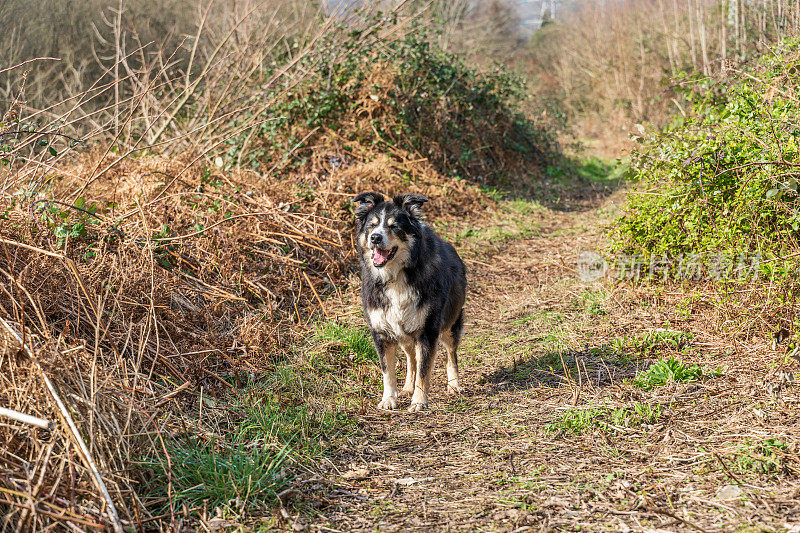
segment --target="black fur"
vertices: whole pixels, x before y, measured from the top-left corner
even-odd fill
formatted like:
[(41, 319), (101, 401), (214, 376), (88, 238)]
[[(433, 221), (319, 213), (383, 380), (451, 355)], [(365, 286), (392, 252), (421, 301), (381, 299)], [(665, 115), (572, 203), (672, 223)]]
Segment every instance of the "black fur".
[[(453, 246), (440, 238), (422, 220), (421, 206), (428, 200), (422, 196), (410, 194), (401, 195), (388, 202), (378, 193), (362, 193), (354, 199), (359, 205), (355, 208), (361, 252), (360, 257), (362, 276), (362, 301), (366, 320), (371, 329), (376, 350), (380, 358), (382, 371), (387, 372), (386, 350), (393, 345), (413, 343), (419, 347), (421, 359), (418, 364), (420, 378), (426, 379), (433, 366), (437, 344), (441, 333), (446, 332), (453, 337), (453, 359), (463, 331), (463, 309), (466, 291), (466, 278), (465, 267)], [(370, 236), (377, 229), (383, 236), (384, 242), (401, 249), (396, 258), (390, 260), (386, 266), (375, 266), (370, 258)], [(385, 325), (386, 317), (395, 317), (398, 301), (411, 294), (416, 315), (410, 312), (403, 314), (409, 320), (401, 320), (402, 332)], [(385, 224), (393, 218), (394, 223), (391, 227)], [(372, 224), (375, 219), (380, 221), (377, 228)], [(425, 309), (424, 320), (420, 314)]]

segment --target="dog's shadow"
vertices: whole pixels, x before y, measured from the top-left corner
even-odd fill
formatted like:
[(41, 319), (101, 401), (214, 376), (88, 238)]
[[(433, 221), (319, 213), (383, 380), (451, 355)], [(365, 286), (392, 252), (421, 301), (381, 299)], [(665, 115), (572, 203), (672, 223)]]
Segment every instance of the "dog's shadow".
[(484, 374), (479, 383), (488, 386), (490, 390), (520, 390), (545, 387), (554, 388), (565, 386), (590, 384), (599, 387), (604, 387), (635, 376), (640, 366), (640, 362), (610, 351), (606, 347), (577, 350), (552, 351), (514, 360), (510, 363), (499, 367), (489, 374)]

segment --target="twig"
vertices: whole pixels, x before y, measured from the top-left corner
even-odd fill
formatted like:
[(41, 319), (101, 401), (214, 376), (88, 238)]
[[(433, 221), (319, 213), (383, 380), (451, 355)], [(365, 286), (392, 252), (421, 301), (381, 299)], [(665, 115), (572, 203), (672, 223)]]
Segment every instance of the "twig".
[(89, 520), (78, 517), (66, 515), (63, 513), (56, 513), (44, 510), (31, 505), (32, 504), (24, 504), (11, 500), (0, 498), (0, 503), (7, 505), (12, 505), (26, 509), (31, 509), (32, 506), (36, 512), (50, 517), (69, 522), (73, 522), (100, 530), (104, 529), (104, 524), (90, 521)]
[(695, 524), (692, 523), (680, 517), (669, 511), (648, 506), (643, 509), (648, 512), (662, 515), (667, 516), (703, 533), (708, 533), (708, 531)]
[(25, 61), (21, 63), (2, 69), (0, 69), (0, 73), (2, 73), (13, 70), (20, 67), (32, 62), (46, 60), (61, 61), (61, 58), (47, 57), (36, 57), (38, 58), (33, 58)]
[(326, 318), (329, 319), (329, 316), (325, 307), (319, 295), (315, 289), (308, 276), (305, 271), (301, 271), (306, 280), (310, 288), (318, 302)]
[(0, 417), (10, 418), (16, 421), (49, 430), (53, 428), (53, 423), (47, 420), (43, 419), (6, 408), (0, 407)]

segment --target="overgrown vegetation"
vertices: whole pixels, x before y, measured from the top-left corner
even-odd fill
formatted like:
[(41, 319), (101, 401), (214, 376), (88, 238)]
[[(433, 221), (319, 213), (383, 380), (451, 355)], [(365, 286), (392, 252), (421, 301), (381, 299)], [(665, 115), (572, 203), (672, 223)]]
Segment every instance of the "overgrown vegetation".
[(727, 76), (740, 72), (741, 62), (757, 56), (782, 39), (795, 33), (800, 25), (800, 14), (789, 0), (761, 3), (702, 0), (693, 3), (638, 0), (616, 0), (602, 3), (584, 2), (571, 5), (559, 3), (556, 16), (532, 36), (525, 53), (518, 56), (519, 68), (528, 74), (540, 99), (553, 109), (569, 117), (569, 124), (584, 137), (596, 140), (598, 149), (612, 151), (631, 148), (626, 142), (629, 133), (635, 133), (634, 124), (650, 123), (660, 127), (670, 123), (674, 117), (683, 113), (685, 105), (678, 79), (685, 76)]
[[(377, 149), (398, 156), (414, 154), (427, 158), (441, 174), (455, 179), (472, 178), (484, 184), (509, 185), (511, 180), (520, 179), (520, 165), (541, 163), (555, 142), (554, 135), (518, 111), (519, 102), (526, 97), (522, 80), (499, 69), (481, 73), (467, 66), (460, 57), (442, 51), (432, 43), (423, 28), (407, 32), (403, 38), (381, 41), (369, 48), (362, 46), (363, 31), (337, 32), (324, 37), (315, 47), (315, 55), (301, 58), (300, 67), (308, 74), (288, 91), (281, 88), (266, 97), (277, 102), (258, 117), (259, 126), (228, 139), (228, 160), (230, 165), (242, 163), (259, 169), (287, 163), (287, 157), (296, 165), (333, 171), (361, 153)], [(331, 147), (328, 152), (320, 152), (320, 143)], [(338, 153), (332, 148), (336, 143), (341, 147)]]
[[(755, 62), (746, 72), (727, 78), (697, 82), (686, 95), (692, 103), (692, 112), (678, 119), (662, 133), (643, 138), (643, 148), (636, 153), (631, 173), (638, 186), (630, 196), (626, 212), (614, 228), (614, 247), (618, 252), (675, 258), (705, 252), (703, 268), (712, 268), (711, 262), (719, 262), (717, 277), (749, 278), (759, 270), (753, 271), (753, 257), (770, 258), (789, 256), (798, 248), (797, 232), (800, 227), (798, 211), (798, 176), (795, 166), (800, 125), (796, 111), (800, 79), (797, 74), (798, 40), (789, 39)], [(791, 272), (790, 263), (765, 264), (766, 272), (784, 276)]]
[[(369, 483), (370, 496), (386, 489), (388, 502), (412, 494), (429, 463), (393, 461), (395, 452), (410, 449), (454, 462), (434, 475), (446, 476), (479, 453), (489, 459), (474, 483), (515, 483), (531, 462), (513, 462), (543, 433), (586, 458), (586, 439), (602, 439), (598, 463), (611, 456), (636, 466), (640, 486), (658, 486), (665, 502), (621, 484), (598, 500), (624, 517), (648, 509), (671, 509), (685, 494), (654, 479), (660, 453), (670, 445), (669, 468), (712, 471), (700, 442), (734, 461), (737, 473), (789, 478), (794, 447), (786, 437), (749, 440), (694, 423), (699, 416), (728, 417), (729, 397), (703, 397), (723, 370), (685, 362), (712, 343), (696, 323), (700, 296), (672, 314), (661, 286), (644, 302), (631, 284), (577, 285), (568, 258), (574, 246), (597, 242), (594, 230), (574, 221), (626, 167), (597, 157), (569, 160), (560, 147), (574, 148), (565, 119), (652, 120), (660, 124), (673, 106), (683, 114), (664, 133), (636, 126), (642, 148), (631, 160), (637, 189), (615, 231), (614, 251), (646, 257), (704, 252), (794, 258), (800, 218), (796, 104), (800, 47), (791, 39), (752, 64), (716, 66), (714, 57), (741, 59), (797, 22), (794, 10), (771, 29), (766, 6), (738, 5), (763, 17), (714, 43), (704, 38), (726, 27), (725, 11), (700, 1), (691, 9), (627, 1), (579, 9), (538, 31), (523, 53), (511, 10), (496, 2), (407, 2), (394, 12), (343, 11), (330, 18), (309, 1), (212, 3), (194, 12), (195, 3), (168, 0), (157, 14), (148, 3), (91, 1), (77, 6), (45, 2), (49, 15), (26, 20), (0, 38), (13, 63), (0, 72), (0, 270), (0, 404), (56, 422), (50, 432), (4, 422), (0, 427), (0, 528), (45, 529), (68, 524), (73, 529), (211, 527), (210, 517), (233, 519), (246, 531), (266, 520), (281, 528), (302, 529), (296, 514), (351, 510), (366, 496), (342, 481)], [(425, 193), (433, 225), (458, 247), (471, 270), (470, 328), (461, 352), (466, 394), (443, 402), (423, 432), (417, 419), (372, 412), (380, 382), (377, 354), (358, 315), (350, 198), (367, 189)], [(549, 510), (573, 505), (557, 498), (548, 503), (528, 494), (520, 499), (539, 524), (570, 528)], [(532, 90), (506, 68), (475, 58), (488, 52), (536, 76)], [(699, 383), (664, 404), (649, 398), (671, 383)], [(749, 405), (736, 413), (757, 435), (766, 411)], [(30, 6), (13, 0), (0, 7), (0, 22), (22, 19)], [(685, 94), (661, 85), (662, 77), (687, 73)], [(437, 528), (444, 513), (423, 508), (426, 520), (402, 525)], [(791, 264), (772, 261), (765, 268), (791, 282)], [(790, 375), (759, 399), (777, 404)], [(487, 505), (461, 525), (495, 520)], [(688, 25), (697, 41), (690, 45), (675, 37)], [(460, 460), (448, 445), (472, 439)], [(707, 320), (730, 336), (736, 323)], [(531, 471), (558, 479), (556, 464)], [(793, 302), (789, 289), (776, 298)], [(60, 56), (54, 64), (36, 55)]]

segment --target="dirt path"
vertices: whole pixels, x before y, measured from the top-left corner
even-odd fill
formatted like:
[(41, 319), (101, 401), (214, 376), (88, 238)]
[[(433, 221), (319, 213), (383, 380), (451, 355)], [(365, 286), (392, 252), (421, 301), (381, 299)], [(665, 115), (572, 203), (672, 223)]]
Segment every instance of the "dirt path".
[[(460, 361), (465, 392), (455, 399), (445, 396), (442, 360), (437, 365), (430, 411), (420, 414), (369, 410), (359, 418), (363, 434), (330, 462), (330, 475), (339, 482), (308, 528), (321, 530), (654, 531), (800, 531), (798, 390), (774, 385), (777, 359), (754, 359), (770, 350), (763, 341), (732, 342), (723, 333), (711, 332), (709, 310), (697, 293), (656, 285), (633, 286), (611, 280), (583, 284), (575, 273), (577, 254), (602, 244), (602, 226), (620, 199), (613, 196), (588, 210), (565, 212), (537, 209), (528, 215), (533, 236), (500, 240), (479, 238), (460, 244), (470, 269), (469, 317)], [(671, 383), (645, 391), (629, 381), (655, 359), (673, 357), (711, 369), (726, 364), (720, 375), (689, 383)]]

